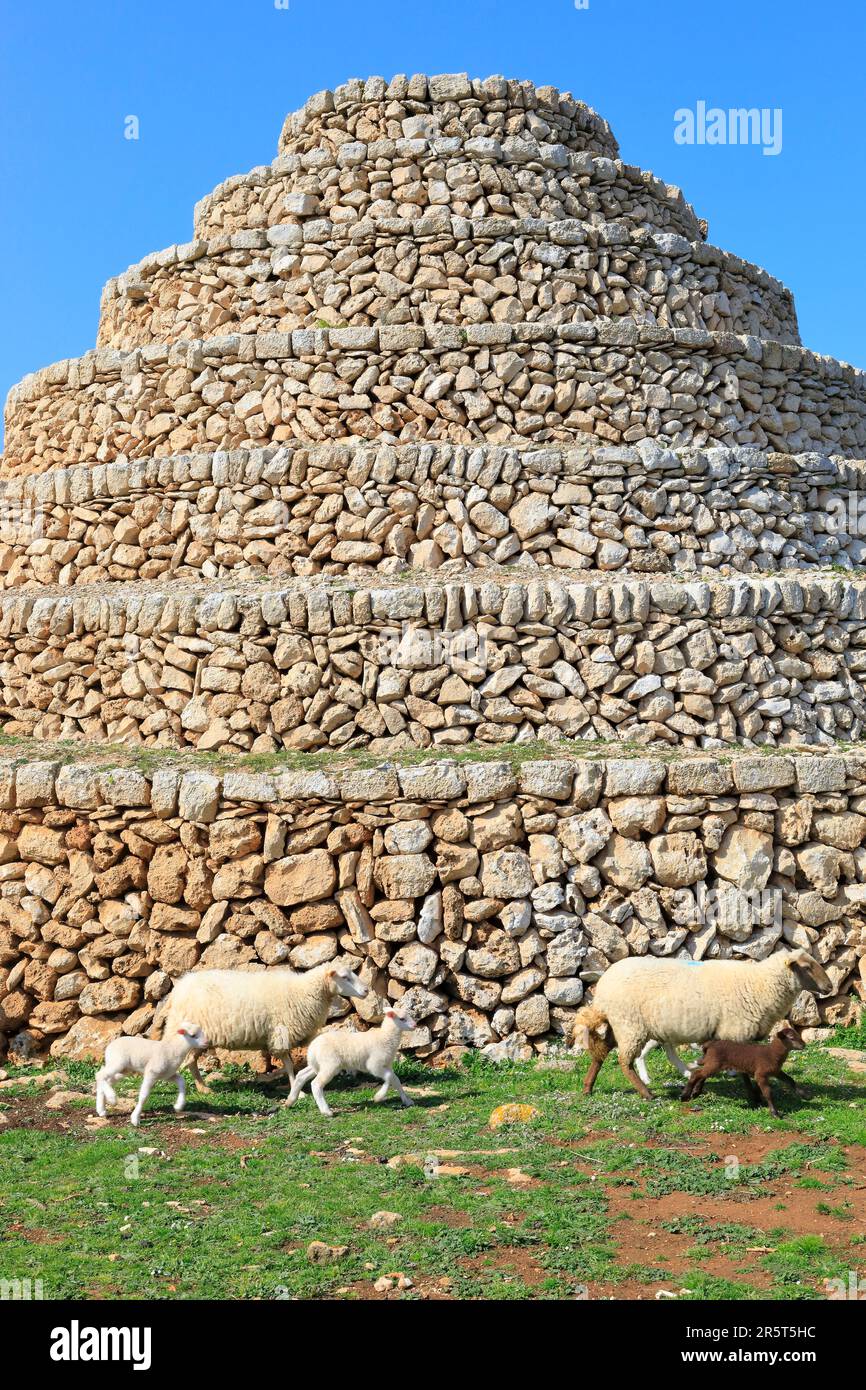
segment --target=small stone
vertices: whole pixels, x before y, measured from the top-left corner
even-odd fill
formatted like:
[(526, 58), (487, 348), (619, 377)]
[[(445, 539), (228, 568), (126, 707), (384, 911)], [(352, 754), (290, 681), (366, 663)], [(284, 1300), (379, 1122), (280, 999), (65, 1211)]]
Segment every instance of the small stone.
[(370, 1218), (368, 1224), (372, 1229), (386, 1229), (390, 1230), (403, 1220), (402, 1214), (391, 1211), (383, 1210), (374, 1213)]
[(508, 1124), (527, 1123), (539, 1116), (540, 1112), (534, 1106), (524, 1103), (511, 1102), (502, 1104), (494, 1109), (489, 1118), (488, 1124), (490, 1129), (495, 1129)]
[(348, 1251), (348, 1246), (332, 1246), (317, 1240), (309, 1244), (306, 1252), (308, 1260), (313, 1263), (324, 1264), (334, 1262), (345, 1256)]

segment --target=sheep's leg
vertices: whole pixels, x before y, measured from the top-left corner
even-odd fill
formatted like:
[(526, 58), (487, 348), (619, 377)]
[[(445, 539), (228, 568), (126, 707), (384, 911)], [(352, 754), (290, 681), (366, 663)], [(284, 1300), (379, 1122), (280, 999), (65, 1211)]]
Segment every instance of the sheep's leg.
[(791, 1089), (796, 1097), (803, 1098), (806, 1093), (791, 1076), (784, 1071), (780, 1070), (777, 1074), (780, 1079), (784, 1081)]
[(635, 1069), (645, 1086), (650, 1086), (650, 1077), (646, 1065), (645, 1059), (655, 1047), (662, 1046), (669, 1061), (683, 1077), (688, 1077), (690, 1069), (681, 1059), (671, 1043), (660, 1043), (654, 1039), (650, 1039), (646, 1044), (640, 1054), (635, 1061)]
[(598, 1074), (612, 1046), (606, 1037), (599, 1037), (595, 1032), (588, 1032), (588, 1049), (592, 1058), (592, 1061), (583, 1085), (583, 1093), (587, 1096), (591, 1094)]
[(705, 1083), (706, 1077), (702, 1069), (699, 1067), (689, 1073), (686, 1084), (681, 1093), (681, 1100), (686, 1101), (690, 1100), (697, 1096), (702, 1092)]
[(184, 1109), (186, 1101), (186, 1092), (185, 1079), (180, 1072), (173, 1077), (178, 1089), (178, 1095), (174, 1105), (174, 1109), (176, 1113), (180, 1113)]
[(374, 1101), (378, 1103), (386, 1099), (389, 1089), (393, 1089), (398, 1095), (404, 1107), (412, 1107), (414, 1103), (404, 1090), (401, 1083), (391, 1067), (383, 1075), (383, 1085), (374, 1096)]
[(138, 1127), (142, 1111), (154, 1083), (154, 1079), (149, 1073), (145, 1072), (136, 1105), (130, 1118), (131, 1125)]
[(192, 1074), (196, 1091), (200, 1094), (212, 1094), (212, 1089), (204, 1081), (201, 1076), (199, 1069), (199, 1058), (193, 1055), (189, 1062), (189, 1068)]
[(636, 1051), (624, 1050), (621, 1044), (618, 1052), (621, 1069), (631, 1084), (645, 1100), (652, 1100), (653, 1096), (648, 1087), (636, 1072), (633, 1065), (636, 1055)]
[(287, 1052), (275, 1054), (282, 1068), (275, 1073), (275, 1079), (285, 1078), (290, 1088), (295, 1080), (295, 1075), (290, 1053)]
[(652, 1050), (658, 1045), (655, 1039), (650, 1039), (646, 1044), (635, 1062), (635, 1068), (642, 1082), (648, 1087), (650, 1083), (650, 1079), (645, 1059)]
[(301, 1094), (306, 1083), (316, 1077), (316, 1069), (312, 1066), (308, 1065), (301, 1070), (294, 1079), (291, 1088), (289, 1095), (284, 1103), (288, 1106), (292, 1106)]
[(329, 1066), (325, 1063), (311, 1081), (311, 1091), (321, 1115), (332, 1118), (333, 1114), (324, 1096), (324, 1086), (330, 1082), (339, 1070), (339, 1066)]
[(688, 1077), (691, 1070), (691, 1066), (683, 1061), (672, 1044), (664, 1043), (663, 1046), (668, 1060), (683, 1077)]
[(333, 1111), (329, 1106), (324, 1096), (323, 1088), (324, 1084), (318, 1076), (311, 1081), (311, 1091), (317, 1106), (321, 1114), (326, 1117), (333, 1117)]
[(778, 1113), (775, 1106), (768, 1079), (762, 1076), (757, 1076), (756, 1079), (758, 1087), (766, 1102), (769, 1110), (771, 1114), (774, 1118), (778, 1118)]
[(117, 1076), (109, 1073), (104, 1066), (97, 1075), (96, 1082), (96, 1112), (98, 1116), (105, 1117), (106, 1111), (106, 1102), (111, 1105), (116, 1104), (116, 1094), (111, 1083)]
[[(261, 1049), (261, 1055), (265, 1069), (264, 1074), (257, 1079), (261, 1084), (269, 1084), (274, 1081), (279, 1082), (286, 1080), (290, 1087), (294, 1079), (294, 1070), (289, 1053), (276, 1051), (272, 1054), (269, 1050)], [(271, 1066), (272, 1055), (276, 1059), (279, 1065), (272, 1070)]]
[(742, 1077), (744, 1085), (752, 1105), (760, 1105), (761, 1093), (751, 1077), (744, 1073)]

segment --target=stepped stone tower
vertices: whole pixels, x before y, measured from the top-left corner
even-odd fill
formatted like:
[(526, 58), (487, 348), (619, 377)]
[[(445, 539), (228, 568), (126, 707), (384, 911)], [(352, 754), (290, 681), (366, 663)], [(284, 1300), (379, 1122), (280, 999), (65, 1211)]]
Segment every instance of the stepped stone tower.
[(81, 1052), (125, 1026), (143, 1031), (178, 973), (202, 964), (307, 966), (353, 952), (379, 992), (411, 993), (421, 1053), (462, 1042), (520, 1052), (566, 1029), (587, 984), (625, 953), (761, 956), (790, 943), (818, 952), (840, 993), (826, 1006), (801, 996), (799, 1021), (848, 1018), (866, 931), (858, 914), (866, 889), (866, 767), (857, 748), (866, 720), (866, 613), (858, 507), (866, 450), (866, 375), (802, 347), (791, 292), (763, 270), (717, 248), (679, 190), (622, 161), (608, 123), (570, 95), (521, 81), (444, 76), (357, 80), (318, 94), (285, 122), (274, 163), (228, 179), (195, 207), (194, 240), (150, 255), (104, 287), (96, 350), (29, 375), (8, 396), (0, 542), (0, 721), (11, 747), (0, 772), (6, 850), (0, 868), (0, 1036)]

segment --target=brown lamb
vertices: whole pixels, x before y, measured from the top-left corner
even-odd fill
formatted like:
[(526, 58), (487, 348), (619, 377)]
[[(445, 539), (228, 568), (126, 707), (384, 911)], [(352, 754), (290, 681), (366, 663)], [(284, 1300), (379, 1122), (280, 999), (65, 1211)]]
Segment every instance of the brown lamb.
[(777, 1077), (784, 1080), (798, 1096), (802, 1094), (793, 1079), (782, 1070), (790, 1051), (803, 1049), (805, 1045), (796, 1029), (789, 1027), (779, 1031), (769, 1044), (742, 1043), (725, 1040), (714, 1040), (703, 1044), (703, 1060), (692, 1072), (681, 1094), (681, 1100), (690, 1100), (700, 1094), (707, 1079), (723, 1071), (732, 1070), (741, 1073), (752, 1101), (759, 1104), (762, 1095), (772, 1115), (778, 1118), (769, 1084), (770, 1078)]

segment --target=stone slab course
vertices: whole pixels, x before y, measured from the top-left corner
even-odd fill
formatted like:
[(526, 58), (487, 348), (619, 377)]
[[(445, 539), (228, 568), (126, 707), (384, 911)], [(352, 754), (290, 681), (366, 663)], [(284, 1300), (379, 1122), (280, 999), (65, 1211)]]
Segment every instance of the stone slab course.
[(363, 142), (351, 141), (334, 150), (315, 148), (304, 154), (289, 154), (223, 181), (194, 207), (194, 238), (207, 240), (228, 234), (254, 239), (257, 233), (281, 225), (289, 218), (311, 219), (311, 237), (318, 234), (323, 222), (353, 231), (372, 224), (414, 237), (443, 230), (442, 216), (527, 218), (553, 223), (574, 218), (595, 225), (616, 223), (702, 242), (707, 237), (707, 224), (685, 200), (681, 190), (647, 171), (609, 157), (574, 152), (561, 145), (510, 136), (502, 141), (431, 136)]
[(394, 583), (351, 588), (338, 581), (193, 585), (134, 584), (56, 594), (21, 591), (0, 595), (0, 711), (7, 733), (42, 739), (66, 738), (261, 752), (368, 747), (373, 751), (575, 738), (710, 748), (731, 744), (832, 744), (838, 737), (856, 742), (866, 730), (866, 583), (808, 571), (781, 577), (686, 582), (598, 576), (567, 583), (491, 571), (486, 579)]
[[(171, 248), (132, 266), (103, 292), (97, 345), (125, 349), (150, 343), (205, 338), (216, 331), (255, 333), (316, 326), (319, 321), (354, 326), (408, 322), (451, 323), (527, 321), (554, 324), (621, 316), (660, 326), (758, 335), (786, 342), (800, 342), (791, 293), (760, 269), (705, 244), (640, 227), (630, 231), (619, 222), (591, 225), (572, 219), (551, 223), (541, 219), (461, 219), (446, 212), (400, 229), (371, 220), (343, 225), (319, 218), (276, 224), (265, 232), (242, 232)], [(313, 195), (286, 195), (307, 205)]]
[(866, 451), (866, 373), (799, 347), (746, 336), (602, 320), (579, 324), (398, 325), (239, 335), (131, 350), (100, 349), (34, 373), (11, 390), (6, 405), (6, 447), (0, 478), (39, 472), (58, 464), (241, 446), (298, 439), (309, 442), (353, 436), (415, 442), (421, 439), (497, 443), (532, 437), (540, 442), (586, 443), (587, 434), (616, 445), (652, 437), (672, 448), (722, 441), (792, 452), (817, 450), (861, 457)]
[[(526, 1055), (565, 1034), (585, 990), (610, 963), (628, 955), (759, 959), (789, 944), (811, 950), (823, 962), (838, 993), (822, 1001), (802, 993), (790, 1017), (805, 1027), (853, 1019), (859, 961), (866, 943), (866, 756), (851, 755), (701, 757), (669, 763), (653, 758), (420, 764), (330, 771), (157, 770), (46, 760), (0, 761), (0, 1034), (16, 1056), (46, 1049), (63, 1056), (89, 1055), (122, 1030), (144, 1032), (178, 976), (195, 968), (302, 968), (346, 956), (378, 995), (406, 1001), (418, 1021), (408, 1045), (425, 1057), (450, 1044), (488, 1047), (494, 1055)], [(362, 1025), (377, 1005), (358, 1002)]]
[(822, 564), (858, 566), (865, 556), (855, 510), (846, 499), (866, 495), (863, 463), (822, 455), (772, 454), (744, 447), (669, 451), (648, 440), (637, 445), (566, 449), (502, 446), (333, 444), (276, 446), (51, 469), (43, 474), (0, 482), (0, 587), (75, 586), (171, 576), (184, 579), (248, 575), (401, 574), (408, 568), (461, 577), (491, 566), (683, 575), (787, 570)]

